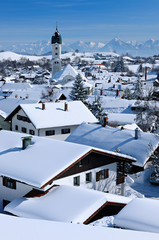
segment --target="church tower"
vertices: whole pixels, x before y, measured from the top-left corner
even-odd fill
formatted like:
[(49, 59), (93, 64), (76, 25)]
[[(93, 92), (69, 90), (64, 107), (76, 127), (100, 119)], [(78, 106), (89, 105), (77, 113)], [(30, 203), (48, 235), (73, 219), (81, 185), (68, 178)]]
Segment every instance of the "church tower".
[(61, 52), (62, 38), (58, 31), (57, 26), (56, 24), (56, 31), (52, 37), (51, 39), (52, 51), (52, 79), (54, 75), (54, 74), (59, 71), (61, 70)]

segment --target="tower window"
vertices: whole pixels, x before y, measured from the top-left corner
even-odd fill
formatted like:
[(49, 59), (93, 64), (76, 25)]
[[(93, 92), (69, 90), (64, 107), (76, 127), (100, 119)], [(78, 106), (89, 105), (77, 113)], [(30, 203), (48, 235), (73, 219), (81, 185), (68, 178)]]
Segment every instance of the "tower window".
[(55, 49), (58, 49), (58, 47), (55, 47)]
[(58, 55), (58, 53), (55, 53), (55, 55)]

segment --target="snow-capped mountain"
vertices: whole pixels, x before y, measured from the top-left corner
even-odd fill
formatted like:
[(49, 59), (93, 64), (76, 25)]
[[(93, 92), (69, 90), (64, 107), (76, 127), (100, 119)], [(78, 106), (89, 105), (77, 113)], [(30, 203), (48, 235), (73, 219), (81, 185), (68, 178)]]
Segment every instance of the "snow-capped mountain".
[[(114, 51), (118, 53), (119, 54), (123, 54), (128, 53), (134, 56), (150, 56), (155, 54), (159, 54), (159, 40), (156, 40), (150, 39), (144, 42), (126, 41), (122, 41), (121, 39), (117, 38), (113, 38), (112, 40), (106, 43), (98, 42), (90, 42), (78, 41), (71, 43), (63, 43), (62, 46), (62, 50), (63, 52), (68, 51), (66, 52), (74, 51), (78, 49), (79, 52), (105, 52)], [(16, 44), (6, 47), (0, 46), (0, 50), (10, 51), (23, 54), (46, 55), (47, 53), (51, 54), (51, 46), (50, 41), (38, 41), (36, 42)]]

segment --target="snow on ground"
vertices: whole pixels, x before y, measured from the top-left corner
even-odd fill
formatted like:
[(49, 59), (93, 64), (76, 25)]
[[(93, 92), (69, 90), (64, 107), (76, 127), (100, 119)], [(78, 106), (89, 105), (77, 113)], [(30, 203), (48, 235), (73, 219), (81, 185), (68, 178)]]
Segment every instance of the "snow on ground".
[(129, 184), (131, 188), (135, 190), (144, 195), (145, 195), (145, 197), (155, 198), (159, 198), (159, 186), (155, 185), (153, 185), (149, 182), (150, 176), (152, 172), (152, 170), (151, 169), (147, 169), (142, 172), (140, 172), (134, 175), (131, 175), (131, 178), (133, 178), (134, 182), (130, 184)]
[(113, 227), (114, 223), (114, 216), (107, 216), (109, 217), (104, 217), (89, 224), (89, 225), (94, 226), (109, 227)]
[(22, 58), (26, 58), (30, 60), (31, 61), (36, 61), (43, 58), (44, 57), (49, 58), (47, 59), (51, 59), (51, 56), (39, 56), (23, 55), (14, 53), (14, 52), (7, 51), (5, 52), (0, 52), (0, 61), (10, 59), (14, 61), (14, 60), (18, 61)]

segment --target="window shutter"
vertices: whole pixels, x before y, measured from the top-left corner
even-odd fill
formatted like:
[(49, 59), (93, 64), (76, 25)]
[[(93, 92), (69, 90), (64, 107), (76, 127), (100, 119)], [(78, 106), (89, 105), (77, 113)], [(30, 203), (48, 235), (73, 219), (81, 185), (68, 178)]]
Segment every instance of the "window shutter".
[(109, 169), (105, 169), (105, 178), (109, 178)]
[(99, 181), (99, 172), (96, 172), (96, 182)]
[(13, 189), (16, 189), (16, 182), (17, 181), (13, 180)]
[(123, 176), (121, 177), (120, 177), (116, 179), (116, 183), (117, 185), (125, 182), (125, 177)]

